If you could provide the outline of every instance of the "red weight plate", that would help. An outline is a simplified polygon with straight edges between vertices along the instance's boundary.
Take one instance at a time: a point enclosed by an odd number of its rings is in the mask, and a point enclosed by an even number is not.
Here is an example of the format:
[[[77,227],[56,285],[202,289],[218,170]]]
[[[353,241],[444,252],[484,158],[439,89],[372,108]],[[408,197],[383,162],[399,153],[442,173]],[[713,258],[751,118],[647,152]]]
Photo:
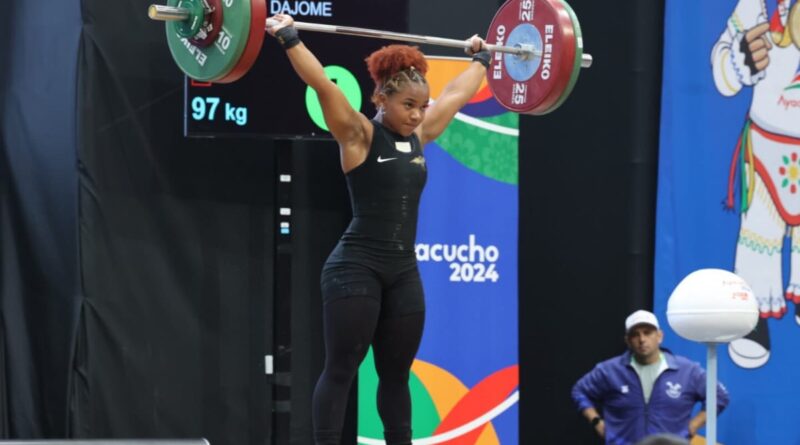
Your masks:
[[[577,43],[573,21],[571,16],[566,8],[560,0],[543,0],[548,2],[555,8],[559,10],[560,29],[563,36],[563,45],[559,51],[560,58],[552,63],[560,63],[560,68],[557,72],[553,87],[549,95],[544,99],[540,105],[525,114],[541,115],[546,114],[554,110],[559,100],[567,90],[574,71]]]
[[[217,38],[223,22],[223,15],[222,0],[203,0],[203,4],[204,8],[207,12],[205,16],[203,25],[202,25],[198,34],[189,41],[199,48],[205,48],[214,42]]]
[[[216,83],[231,83],[241,78],[247,73],[254,63],[260,52],[264,39],[267,11],[266,0],[251,0],[251,21],[248,41],[240,59],[231,71],[226,75],[221,78],[214,81]]]
[[[562,4],[568,12],[571,18],[576,44],[576,53],[571,75],[569,82],[563,93],[553,105],[543,112],[536,114],[541,115],[549,113],[560,107],[568,97],[572,91],[576,83],[582,68],[583,45],[581,28],[576,14],[569,4],[569,3],[564,0],[560,0]]]
[[[488,32],[486,42],[493,44],[504,45],[509,41],[514,42],[519,30],[526,36],[534,34],[530,41],[516,42],[532,45],[538,50],[542,50],[543,54],[523,63],[523,69],[514,66],[511,72],[506,65],[516,56],[495,52],[487,74],[487,80],[493,94],[500,104],[511,111],[534,114],[538,111],[543,111],[555,103],[568,84],[575,55],[575,38],[569,14],[557,0],[510,0],[503,4],[493,19]],[[524,75],[527,70],[533,75]],[[514,59],[519,66],[519,59]],[[512,74],[518,79],[512,78]]]

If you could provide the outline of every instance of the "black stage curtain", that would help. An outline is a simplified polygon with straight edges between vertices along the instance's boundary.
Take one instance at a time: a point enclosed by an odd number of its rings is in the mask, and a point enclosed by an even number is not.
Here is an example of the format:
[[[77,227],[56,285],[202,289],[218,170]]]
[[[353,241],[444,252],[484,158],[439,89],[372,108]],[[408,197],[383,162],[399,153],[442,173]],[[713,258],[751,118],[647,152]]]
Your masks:
[[[4,2],[0,22],[0,330],[0,437],[35,438],[66,435],[68,369],[78,310],[76,212],[75,129],[76,57],[80,33],[79,0],[64,0],[57,2]]]
[[[521,416],[522,420],[521,443],[564,444],[602,443],[571,403],[570,390],[575,381],[598,361],[623,352],[624,318],[635,309],[652,308],[653,257],[663,18],[663,1],[626,1],[613,4],[588,0],[574,0],[569,2],[581,20],[585,49],[595,57],[594,66],[582,72],[576,88],[563,106],[548,116],[522,118],[520,148],[520,238]]]
[[[297,142],[292,147],[293,182],[292,189],[292,262],[291,285],[292,289],[291,332],[292,355],[291,366],[291,438],[288,443],[292,445],[307,445],[313,443],[311,427],[311,398],[324,361],[322,338],[320,275],[322,265],[350,221],[351,212],[346,183],[340,167],[338,146],[334,141]],[[356,398],[351,394],[347,423],[343,433],[344,443],[355,443]]]
[[[183,76],[174,64],[165,43],[164,25],[150,21],[145,13],[150,0],[82,0],[84,26],[80,47],[78,88],[80,277],[83,293],[73,381],[70,389],[72,438],[155,438],[206,437],[213,445],[270,443],[272,385],[265,373],[265,355],[272,353],[273,258],[276,172],[273,146],[270,142],[233,139],[185,139],[183,135]]]

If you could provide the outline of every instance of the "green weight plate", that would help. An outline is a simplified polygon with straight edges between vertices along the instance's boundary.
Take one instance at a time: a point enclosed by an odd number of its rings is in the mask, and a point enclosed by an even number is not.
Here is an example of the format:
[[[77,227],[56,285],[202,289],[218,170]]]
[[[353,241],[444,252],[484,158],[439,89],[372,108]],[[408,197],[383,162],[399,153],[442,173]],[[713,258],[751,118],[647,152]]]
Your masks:
[[[577,16],[572,8],[565,0],[560,1],[569,14],[573,23],[573,27],[575,35],[576,48],[575,53],[575,60],[569,82],[565,90],[554,105],[541,114],[546,114],[551,112],[560,107],[570,94],[572,91],[576,83],[582,68],[581,66],[583,51],[583,44],[582,33]]]
[[[186,20],[178,22],[175,22],[175,31],[182,37],[191,38],[197,34],[203,24],[204,20],[205,11],[201,0],[179,0],[175,6],[186,9],[190,12],[190,17]]]
[[[180,35],[175,28],[182,22],[167,22],[166,27],[167,42],[174,60],[178,66],[188,77],[200,81],[213,81],[227,75],[238,63],[247,44],[251,26],[251,7],[250,0],[224,0],[222,4],[222,23],[219,34],[214,42],[206,48],[200,48],[190,42],[188,38]],[[168,0],[168,6],[175,6],[187,0]]]

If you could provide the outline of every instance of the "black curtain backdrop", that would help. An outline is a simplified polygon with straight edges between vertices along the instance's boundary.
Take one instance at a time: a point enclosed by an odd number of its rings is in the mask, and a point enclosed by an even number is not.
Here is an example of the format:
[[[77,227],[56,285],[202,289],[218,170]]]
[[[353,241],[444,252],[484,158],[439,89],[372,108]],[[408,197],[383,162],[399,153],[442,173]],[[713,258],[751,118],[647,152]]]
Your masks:
[[[505,0],[469,0],[465,1],[451,0],[409,0],[409,31],[414,34],[457,39],[467,39],[475,33],[483,37],[487,34],[492,18]],[[427,54],[443,56],[467,57],[462,49],[428,45],[420,45],[420,49]]]
[[[351,211],[345,180],[340,167],[338,146],[332,141],[302,142],[298,141],[292,147],[293,180],[292,185],[292,262],[291,285],[292,289],[291,334],[292,353],[291,370],[291,445],[306,445],[314,443],[311,428],[311,397],[324,362],[324,352],[321,333],[321,309],[320,272],[324,262],[350,221]],[[355,444],[356,403],[350,403],[348,423],[344,436]]]
[[[265,369],[265,355],[272,353],[272,312],[275,176],[274,151],[267,141],[227,139],[183,139],[183,77],[174,65],[164,40],[164,26],[146,18],[147,0],[85,0],[81,3],[84,26],[79,57],[78,120],[80,263],[83,300],[70,397],[72,403],[70,436],[85,438],[153,438],[206,437],[214,445],[270,443],[272,387]]]
[[[594,66],[582,72],[575,90],[563,106],[548,116],[521,119],[520,158],[520,248],[521,444],[580,444],[602,443],[572,404],[569,391],[576,380],[599,361],[623,352],[624,319],[632,310],[652,308],[653,257],[663,18],[663,1],[626,1],[612,4],[587,0],[574,0],[569,3],[581,20],[585,49],[595,57]]]
[[[77,275],[75,124],[76,57],[80,33],[79,0],[65,0],[42,5],[38,2],[4,2],[0,22],[0,249],[0,324],[2,343],[0,347],[0,394],[0,437],[31,437],[62,436],[66,434],[68,365],[72,348],[78,308]]]
[[[0,437],[208,437],[212,444],[265,444],[275,435],[272,380],[264,375],[264,356],[273,351],[274,246],[276,223],[276,149],[271,141],[228,139],[187,140],[182,137],[182,78],[171,61],[161,27],[144,15],[149,0],[68,0],[60,2],[7,2],[0,24],[0,71],[0,425]],[[572,97],[552,115],[520,118],[520,276],[521,444],[569,444],[598,442],[572,405],[568,392],[575,380],[597,361],[622,351],[622,322],[630,310],[651,307],[654,218],[663,3],[628,0],[612,6],[587,0],[570,2],[581,20],[586,50],[595,56],[595,66],[583,72]],[[290,444],[310,444],[310,396],[323,360],[320,331],[319,268],[347,221],[349,208],[334,146],[329,142],[297,142],[293,145],[291,310],[290,399]],[[409,21],[412,33],[456,37],[485,32],[499,1],[475,2],[411,0]]]

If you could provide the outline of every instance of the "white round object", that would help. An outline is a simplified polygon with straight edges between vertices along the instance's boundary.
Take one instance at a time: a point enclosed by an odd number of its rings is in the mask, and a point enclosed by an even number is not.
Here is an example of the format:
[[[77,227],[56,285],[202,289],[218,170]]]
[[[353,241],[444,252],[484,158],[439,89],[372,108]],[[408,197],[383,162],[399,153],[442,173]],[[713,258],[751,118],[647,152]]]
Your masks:
[[[708,343],[725,343],[747,335],[755,328],[759,315],[757,302],[750,286],[740,277],[729,271],[718,269],[702,269],[691,273],[683,279],[673,291],[668,301],[667,310],[667,319],[673,330],[682,337],[694,341]]]

